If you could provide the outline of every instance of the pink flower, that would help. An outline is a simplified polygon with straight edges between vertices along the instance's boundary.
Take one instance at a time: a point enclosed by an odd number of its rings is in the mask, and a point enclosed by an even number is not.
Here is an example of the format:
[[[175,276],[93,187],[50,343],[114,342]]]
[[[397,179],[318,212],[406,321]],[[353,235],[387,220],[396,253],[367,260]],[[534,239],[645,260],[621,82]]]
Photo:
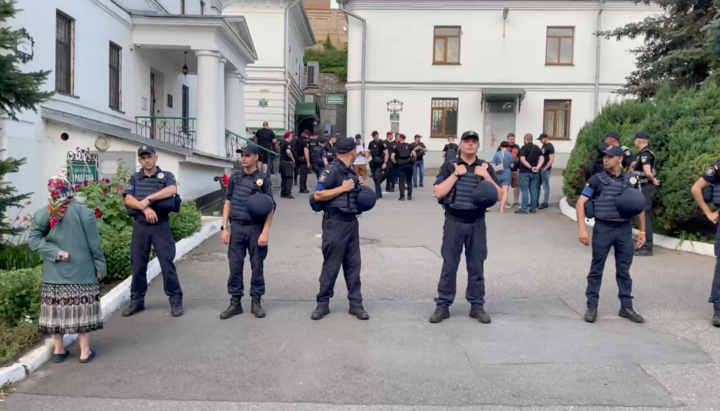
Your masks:
[[[98,208],[96,208],[95,212],[95,216],[97,219],[101,219],[103,214],[101,210]]]
[[[86,188],[88,186],[88,182],[86,179],[83,183],[83,184]]]

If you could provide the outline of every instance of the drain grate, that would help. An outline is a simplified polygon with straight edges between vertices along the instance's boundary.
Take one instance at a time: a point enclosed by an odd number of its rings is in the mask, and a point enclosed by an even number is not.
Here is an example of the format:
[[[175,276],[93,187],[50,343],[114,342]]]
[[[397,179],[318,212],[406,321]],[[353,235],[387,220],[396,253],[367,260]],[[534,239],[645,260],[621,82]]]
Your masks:
[[[185,256],[186,261],[187,260],[199,262],[220,262],[227,261],[228,259],[226,254],[218,253],[195,253],[197,254],[192,254]]]

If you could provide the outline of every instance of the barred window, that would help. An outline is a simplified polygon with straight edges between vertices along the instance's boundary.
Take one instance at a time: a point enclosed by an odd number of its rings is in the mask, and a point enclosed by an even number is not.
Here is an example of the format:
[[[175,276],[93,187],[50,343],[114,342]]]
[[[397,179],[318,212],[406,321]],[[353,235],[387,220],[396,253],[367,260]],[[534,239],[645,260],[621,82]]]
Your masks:
[[[109,52],[109,107],[116,110],[121,110],[121,79],[122,49],[117,45],[111,42],[110,41]]]
[[[56,91],[66,94],[73,94],[74,90],[74,38],[75,20],[59,11],[57,11],[56,18],[56,60],[55,69]]]
[[[450,136],[457,136],[458,122],[458,99],[437,98],[433,98],[431,106],[431,137],[437,137],[442,138]]]

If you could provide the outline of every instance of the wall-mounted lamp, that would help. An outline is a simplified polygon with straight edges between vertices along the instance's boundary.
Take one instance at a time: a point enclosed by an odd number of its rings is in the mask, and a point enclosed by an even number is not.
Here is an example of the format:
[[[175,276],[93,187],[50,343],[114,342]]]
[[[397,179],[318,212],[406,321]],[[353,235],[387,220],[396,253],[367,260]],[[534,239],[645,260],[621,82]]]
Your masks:
[[[183,67],[182,68],[182,72],[184,75],[186,77],[189,71],[188,67],[186,63],[187,57],[187,51],[185,51],[185,63]]]

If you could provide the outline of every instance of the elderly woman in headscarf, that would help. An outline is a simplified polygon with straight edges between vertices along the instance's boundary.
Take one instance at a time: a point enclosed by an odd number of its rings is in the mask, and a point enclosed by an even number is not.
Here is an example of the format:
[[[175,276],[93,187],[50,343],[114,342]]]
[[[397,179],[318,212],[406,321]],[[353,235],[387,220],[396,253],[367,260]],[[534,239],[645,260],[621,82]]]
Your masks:
[[[89,333],[104,328],[100,302],[99,280],[106,274],[106,263],[97,226],[95,213],[76,200],[74,188],[63,174],[49,179],[47,207],[37,211],[33,217],[28,241],[29,247],[43,257],[42,297],[39,324],[39,332],[52,334],[55,348],[54,362],[62,362],[70,355],[64,347],[63,338],[64,334],[78,334],[80,350],[79,362],[84,363],[91,361],[95,356],[89,345]]]

